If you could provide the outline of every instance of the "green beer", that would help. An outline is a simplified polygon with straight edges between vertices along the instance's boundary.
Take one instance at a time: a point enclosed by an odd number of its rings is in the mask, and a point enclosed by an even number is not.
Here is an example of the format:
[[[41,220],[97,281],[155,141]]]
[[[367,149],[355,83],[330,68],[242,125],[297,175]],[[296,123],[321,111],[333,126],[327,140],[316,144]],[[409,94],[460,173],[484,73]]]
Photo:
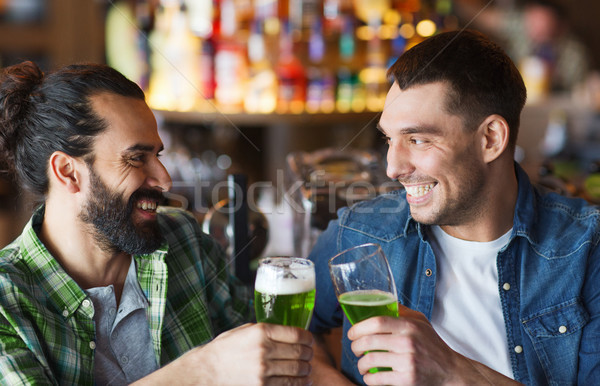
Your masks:
[[[262,292],[255,290],[254,295],[256,316],[257,322],[261,322],[291,326],[299,327],[304,329],[308,328],[312,316],[315,299],[315,289],[304,292],[288,294]]]
[[[311,321],[315,300],[315,275],[313,263],[305,259],[280,257],[282,258],[265,258],[260,261],[255,283],[254,300],[256,318],[257,322],[285,325],[307,329]]]
[[[359,322],[374,316],[389,316],[398,317],[398,304],[394,295],[388,292],[377,290],[358,290],[341,294],[338,299],[341,306],[348,319],[353,325]],[[369,373],[375,373],[379,371],[392,371],[392,368],[384,367],[369,368]]]
[[[396,299],[393,294],[377,290],[359,290],[341,294],[338,299],[341,306],[348,319],[353,325],[368,318],[375,316],[391,316],[398,317],[398,305]]]

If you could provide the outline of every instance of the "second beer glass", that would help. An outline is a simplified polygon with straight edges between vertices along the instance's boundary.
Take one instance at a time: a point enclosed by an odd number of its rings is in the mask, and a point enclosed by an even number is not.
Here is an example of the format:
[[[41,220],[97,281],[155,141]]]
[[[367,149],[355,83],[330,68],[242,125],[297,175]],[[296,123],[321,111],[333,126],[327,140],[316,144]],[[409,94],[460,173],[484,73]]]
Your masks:
[[[315,299],[315,274],[314,265],[310,260],[292,257],[268,257],[260,260],[256,278],[254,295],[255,301],[255,309],[257,322],[261,322],[291,326],[307,329],[312,316]]]
[[[373,316],[391,316],[398,317],[398,308],[396,288],[388,262],[380,246],[376,244],[369,243],[351,248],[340,253],[329,260],[329,270],[340,305],[351,324],[355,324]],[[392,368],[372,368],[369,372],[390,371]]]

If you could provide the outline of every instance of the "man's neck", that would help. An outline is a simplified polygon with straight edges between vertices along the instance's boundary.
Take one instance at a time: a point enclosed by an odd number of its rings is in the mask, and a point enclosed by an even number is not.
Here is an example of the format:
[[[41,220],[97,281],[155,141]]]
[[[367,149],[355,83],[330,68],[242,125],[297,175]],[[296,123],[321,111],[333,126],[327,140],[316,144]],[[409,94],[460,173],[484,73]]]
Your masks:
[[[91,225],[82,223],[73,207],[64,208],[66,206],[47,200],[44,217],[39,237],[46,247],[67,273],[84,289],[103,286],[114,285],[118,302],[131,261],[131,256],[123,252],[114,252],[101,247],[90,230]]]
[[[446,233],[454,237],[465,240],[485,242],[495,240],[503,235],[513,227],[514,213],[518,195],[518,183],[512,159],[510,160],[504,160],[505,164],[504,166],[497,164],[492,166],[491,172],[488,176],[487,186],[482,194],[486,197],[485,206],[480,212],[480,216],[467,223],[456,226],[440,226]]]

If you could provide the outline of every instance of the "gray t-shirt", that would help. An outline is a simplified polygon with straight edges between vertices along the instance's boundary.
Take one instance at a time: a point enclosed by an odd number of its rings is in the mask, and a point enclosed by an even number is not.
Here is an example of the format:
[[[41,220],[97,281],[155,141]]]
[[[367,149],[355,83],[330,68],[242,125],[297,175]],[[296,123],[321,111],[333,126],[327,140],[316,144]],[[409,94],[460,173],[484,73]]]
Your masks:
[[[91,288],[86,290],[92,301],[94,308],[94,320],[96,327],[96,346],[94,362],[94,377],[96,385],[124,385],[135,381],[158,369],[156,359],[151,340],[146,312],[148,302],[141,289],[136,277],[135,261],[132,259],[125,282],[118,310],[113,285]]]

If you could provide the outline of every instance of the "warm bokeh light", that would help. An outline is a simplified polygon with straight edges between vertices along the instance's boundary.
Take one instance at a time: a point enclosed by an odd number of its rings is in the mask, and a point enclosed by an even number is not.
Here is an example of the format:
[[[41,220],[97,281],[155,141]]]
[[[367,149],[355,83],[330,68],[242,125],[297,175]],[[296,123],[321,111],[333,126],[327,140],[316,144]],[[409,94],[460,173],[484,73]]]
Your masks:
[[[399,31],[400,36],[401,36],[407,40],[412,38],[415,34],[415,29],[413,25],[411,24],[405,23],[400,27],[398,33]]]
[[[426,19],[419,22],[416,27],[416,30],[418,34],[424,37],[428,37],[434,35],[437,29],[436,25],[432,20]]]
[[[361,40],[367,41],[371,40],[375,37],[375,33],[372,27],[371,27],[367,25],[363,25],[365,26],[360,26],[356,28],[356,37]]]

